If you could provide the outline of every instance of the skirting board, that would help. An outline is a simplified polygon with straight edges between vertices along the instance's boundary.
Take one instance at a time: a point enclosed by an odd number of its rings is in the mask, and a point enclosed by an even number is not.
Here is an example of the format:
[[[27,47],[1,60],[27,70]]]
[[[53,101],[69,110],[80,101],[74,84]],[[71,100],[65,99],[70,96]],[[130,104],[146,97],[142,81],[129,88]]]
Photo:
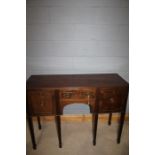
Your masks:
[[[90,114],[77,115],[71,114],[73,115],[69,114],[64,114],[66,115],[61,115],[61,120],[65,122],[83,122],[92,121],[92,115]],[[108,119],[109,115],[107,114],[99,114],[99,121],[103,122],[108,121]],[[52,121],[54,120],[54,116],[41,116],[41,119],[44,121]],[[113,114],[112,115],[112,121],[116,122],[119,121],[120,117],[120,115],[115,113]],[[127,113],[125,116],[125,121],[129,121],[129,116]],[[36,120],[36,117],[34,117],[34,120]]]

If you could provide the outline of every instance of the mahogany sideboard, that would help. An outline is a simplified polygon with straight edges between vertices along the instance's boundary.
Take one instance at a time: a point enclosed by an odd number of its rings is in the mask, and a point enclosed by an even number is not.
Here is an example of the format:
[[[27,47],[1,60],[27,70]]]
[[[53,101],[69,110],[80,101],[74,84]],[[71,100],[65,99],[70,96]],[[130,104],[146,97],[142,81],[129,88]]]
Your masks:
[[[40,116],[46,116],[51,115],[55,116],[56,127],[58,135],[59,147],[62,147],[61,132],[61,115],[63,115],[63,109],[65,105],[76,103],[82,103],[87,104],[90,108],[90,113],[92,113],[93,145],[97,144],[96,143],[96,135],[97,131],[98,115],[101,113],[109,113],[109,118],[108,123],[111,124],[112,113],[116,112],[120,112],[120,117],[119,126],[118,130],[117,143],[120,143],[121,134],[122,132],[125,114],[126,106],[128,95],[129,84],[122,78],[117,74],[80,74],[75,75],[33,75],[27,80],[26,89],[26,102],[27,116],[33,148],[36,149],[36,144],[33,125],[32,117],[36,116],[38,121],[38,126],[41,130]]]

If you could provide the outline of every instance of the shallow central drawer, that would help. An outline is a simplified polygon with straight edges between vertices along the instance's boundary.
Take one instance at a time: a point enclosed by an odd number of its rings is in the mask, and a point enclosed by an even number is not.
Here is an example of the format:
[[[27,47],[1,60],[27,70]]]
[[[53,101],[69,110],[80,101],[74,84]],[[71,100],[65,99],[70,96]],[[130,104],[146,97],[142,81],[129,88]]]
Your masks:
[[[64,101],[75,100],[73,101],[78,100],[83,100],[94,99],[95,97],[96,90],[92,88],[79,88],[77,89],[61,89],[60,92],[60,99]]]

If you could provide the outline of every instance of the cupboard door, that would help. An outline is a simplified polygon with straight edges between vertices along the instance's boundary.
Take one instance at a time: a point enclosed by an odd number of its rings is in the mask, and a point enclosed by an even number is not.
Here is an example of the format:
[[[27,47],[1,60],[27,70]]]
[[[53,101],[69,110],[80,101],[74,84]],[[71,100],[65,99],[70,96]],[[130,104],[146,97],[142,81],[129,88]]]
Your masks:
[[[120,90],[116,89],[101,89],[99,95],[98,106],[98,110],[100,113],[108,111],[120,111],[122,107],[122,103],[123,99],[121,94],[122,94]]]
[[[31,113],[35,115],[39,115],[52,114],[54,113],[53,95],[53,92],[51,91],[29,91],[28,94],[28,103],[31,108]]]

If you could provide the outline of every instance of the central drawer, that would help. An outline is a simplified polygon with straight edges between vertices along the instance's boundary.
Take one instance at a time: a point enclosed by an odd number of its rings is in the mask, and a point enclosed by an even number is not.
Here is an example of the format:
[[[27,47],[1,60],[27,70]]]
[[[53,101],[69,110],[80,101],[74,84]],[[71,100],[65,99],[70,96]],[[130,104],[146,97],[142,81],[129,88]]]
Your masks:
[[[93,108],[95,104],[96,90],[95,88],[66,88],[68,89],[63,88],[65,89],[60,89],[59,95],[61,108],[62,110],[64,106],[69,104],[78,103],[88,104],[91,108],[91,109]]]
[[[73,101],[80,100],[84,100],[93,99],[95,98],[96,90],[92,88],[91,89],[87,88],[83,88],[79,89],[81,88],[76,89],[71,88],[69,89],[61,89],[60,92],[60,96],[59,96],[62,102],[63,101],[70,101],[75,100]]]

